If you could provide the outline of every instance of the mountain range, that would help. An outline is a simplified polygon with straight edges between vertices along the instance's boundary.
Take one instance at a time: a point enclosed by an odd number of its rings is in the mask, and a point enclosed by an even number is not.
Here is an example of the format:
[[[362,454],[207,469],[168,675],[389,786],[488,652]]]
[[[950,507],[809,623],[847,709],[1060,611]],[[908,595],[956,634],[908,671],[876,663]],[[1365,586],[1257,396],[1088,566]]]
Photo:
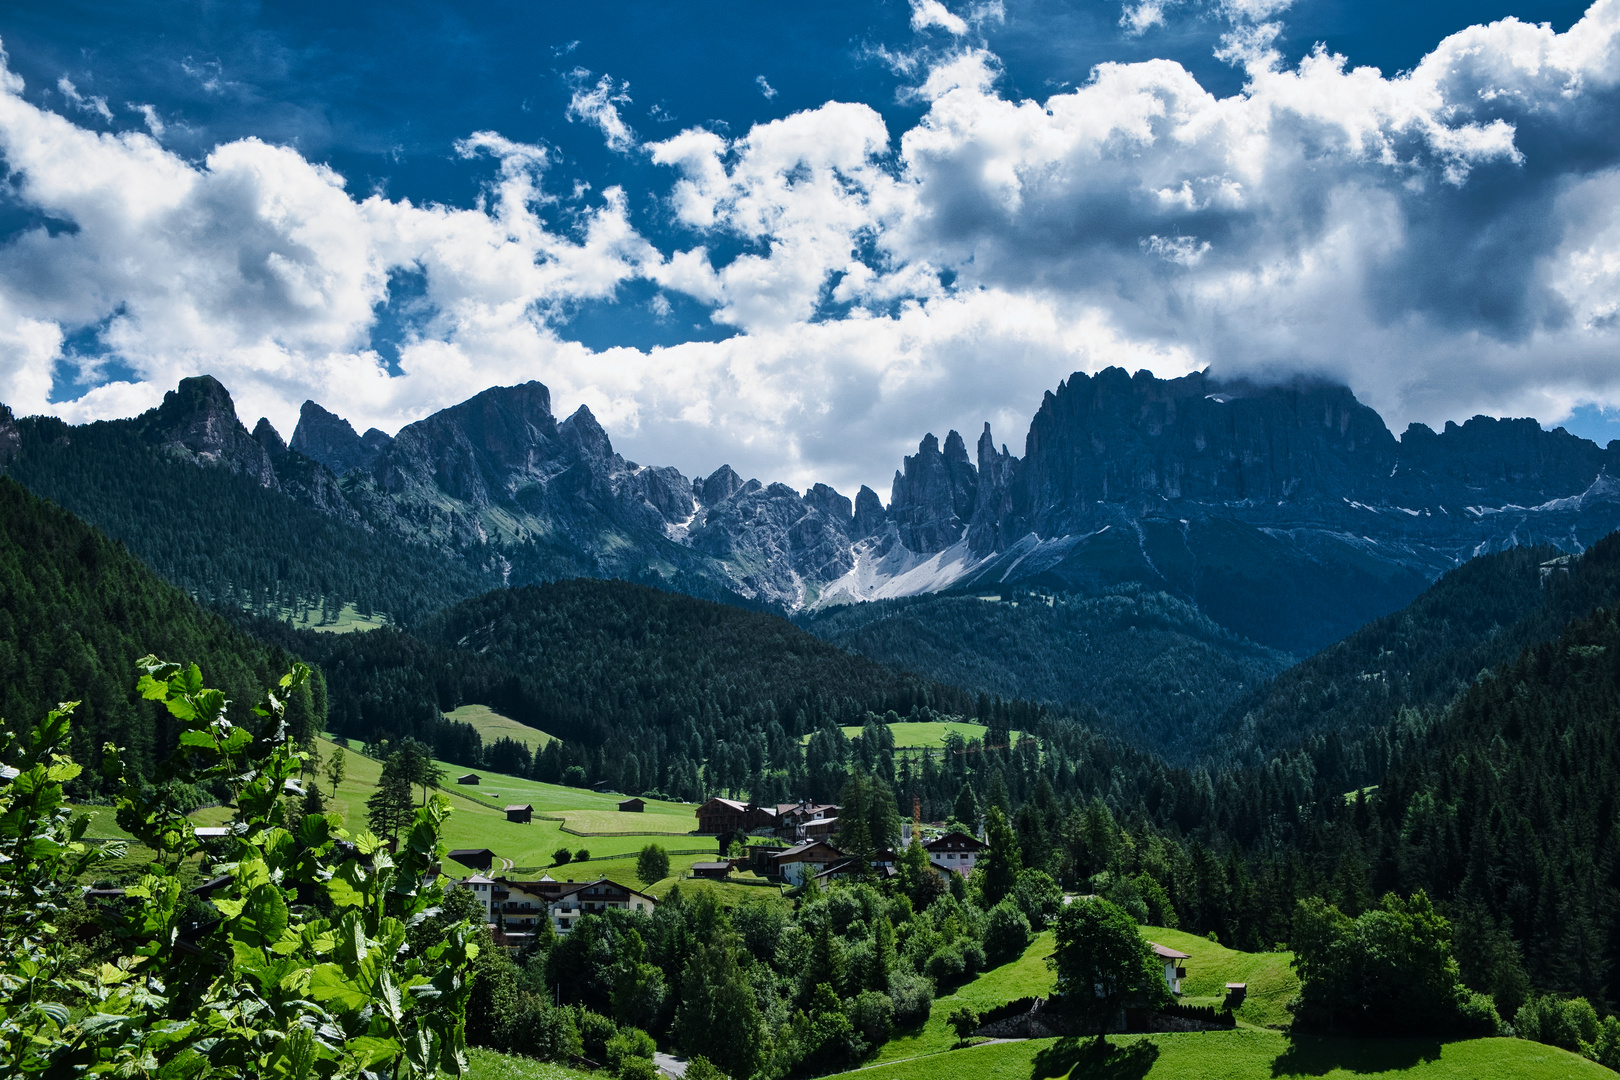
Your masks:
[[[1308,654],[1410,601],[1439,575],[1480,553],[1538,543],[1574,553],[1620,525],[1619,442],[1605,447],[1529,420],[1472,419],[1439,432],[1414,424],[1398,437],[1345,387],[1303,380],[1272,386],[1218,380],[1206,372],[1171,380],[1111,368],[1092,376],[1078,372],[1045,396],[1017,457],[983,428],[973,461],[960,434],[926,435],[896,471],[887,505],[864,485],[853,499],[821,483],[805,491],[743,477],[726,464],[700,478],[624,459],[587,407],[559,421],[541,383],[493,388],[388,435],[375,429],[362,433],[316,402],[306,402],[290,441],[263,419],[249,432],[225,387],[208,375],[184,380],[157,408],[130,420],[90,425],[150,448],[167,463],[213,466],[275,501],[289,501],[348,531],[455,568],[466,596],[483,587],[587,576],[649,581],[689,593],[790,612],[926,593],[1043,590],[1091,596],[1130,583],[1177,597],[1239,637],[1295,655]],[[0,412],[0,465],[30,484],[21,462],[65,452],[86,429]],[[110,531],[119,531],[59,490],[41,491]]]

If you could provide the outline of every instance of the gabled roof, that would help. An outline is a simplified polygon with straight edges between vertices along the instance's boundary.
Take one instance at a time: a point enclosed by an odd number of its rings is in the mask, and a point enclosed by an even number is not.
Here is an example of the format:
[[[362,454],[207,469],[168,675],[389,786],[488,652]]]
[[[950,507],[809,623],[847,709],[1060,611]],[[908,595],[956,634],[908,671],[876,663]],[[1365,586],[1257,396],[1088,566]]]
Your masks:
[[[1190,955],[1158,944],[1153,942],[1148,942],[1154,953],[1158,956],[1167,959],[1175,959],[1179,960],[1190,959]]]
[[[553,902],[572,896],[590,887],[604,885],[611,885],[627,893],[641,897],[655,904],[657,900],[649,895],[604,877],[590,881],[576,883],[570,882],[552,898]]]
[[[474,874],[461,880],[463,884],[495,884],[494,880],[488,877],[478,874]]]
[[[528,810],[532,812],[533,808],[531,804],[511,804],[504,807],[505,812]]]
[[[461,856],[484,856],[482,855],[494,856],[495,853],[490,849],[484,848],[482,849],[453,849],[448,852],[448,857],[461,861]]]
[[[712,797],[698,808],[699,812],[717,803],[735,812],[745,812],[747,808],[746,804],[733,800],[717,797]]]
[[[825,848],[835,856],[842,858],[846,854],[833,845],[823,840],[813,840],[772,854],[771,857],[779,862],[784,861],[792,861],[792,858],[816,848]]]
[[[960,831],[953,831],[945,835],[924,843],[925,850],[971,851],[976,852],[986,849],[989,845]]]

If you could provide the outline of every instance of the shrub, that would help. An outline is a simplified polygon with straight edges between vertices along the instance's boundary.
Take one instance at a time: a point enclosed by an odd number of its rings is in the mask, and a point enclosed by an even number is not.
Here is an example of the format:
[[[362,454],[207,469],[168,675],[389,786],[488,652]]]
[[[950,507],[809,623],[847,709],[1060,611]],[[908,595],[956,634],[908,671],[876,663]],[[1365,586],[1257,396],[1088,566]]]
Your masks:
[[[563,784],[570,787],[582,788],[586,786],[587,777],[583,767],[576,765],[565,768],[563,775]]]
[[[571,850],[565,847],[561,847],[552,852],[553,865],[559,866],[564,865],[572,860],[572,854]]]
[[[888,994],[870,990],[861,993],[848,1003],[846,1010],[851,1022],[871,1045],[880,1045],[888,1041],[893,1029],[895,1010],[893,1001]]]
[[[1561,999],[1547,995],[1533,998],[1520,1009],[1514,1020],[1515,1031],[1520,1037],[1559,1047],[1577,1053],[1586,1052],[1599,1038],[1599,1023],[1595,1010],[1585,998]]]
[[[983,951],[990,966],[998,966],[1015,959],[1025,951],[1030,941],[1030,924],[1025,915],[1012,900],[1004,900],[991,909],[984,934]]]
[[[605,1042],[605,1055],[607,1062],[611,1068],[623,1075],[623,1067],[629,1059],[639,1059],[652,1060],[656,1047],[652,1037],[641,1029],[627,1026],[622,1028]]]
[[[1599,1027],[1598,1035],[1588,1056],[1601,1065],[1612,1070],[1620,1071],[1620,1019],[1612,1015],[1603,1019]]]
[[[934,985],[926,976],[908,971],[898,972],[891,977],[890,994],[894,1008],[894,1023],[897,1028],[908,1029],[925,1023],[929,1017],[934,997]]]
[[[983,946],[977,941],[969,940],[960,943],[960,952],[965,972],[970,975],[978,973],[986,969],[986,955]]]
[[[617,1070],[617,1074],[621,1080],[663,1080],[662,1074],[653,1061],[649,1058],[631,1057],[624,1060]]]
[[[927,975],[933,979],[936,985],[943,986],[951,985],[960,980],[965,973],[965,966],[961,953],[949,946],[942,946],[929,957],[926,966]]]
[[[731,1079],[703,1055],[693,1055],[687,1062],[685,1073],[685,1080],[729,1080]]]
[[[606,1060],[608,1042],[618,1034],[617,1025],[610,1019],[600,1014],[581,1007],[574,1007],[574,1019],[582,1040],[584,1056],[598,1062]]]
[[[574,862],[587,862],[590,858],[590,854],[589,850],[585,848],[581,848],[574,854]]]

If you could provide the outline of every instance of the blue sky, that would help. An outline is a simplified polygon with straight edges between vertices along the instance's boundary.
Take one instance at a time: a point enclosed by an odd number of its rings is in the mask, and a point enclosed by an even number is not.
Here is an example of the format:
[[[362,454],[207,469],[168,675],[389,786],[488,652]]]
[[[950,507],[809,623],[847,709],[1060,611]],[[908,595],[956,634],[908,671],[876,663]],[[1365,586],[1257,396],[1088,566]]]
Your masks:
[[[304,396],[387,430],[499,381],[544,380],[563,411],[588,403],[629,455],[705,473],[724,460],[761,477],[878,487],[925,430],[993,428],[1016,452],[1039,395],[1069,373],[1118,363],[1171,375],[1198,367],[1262,377],[1308,372],[1345,380],[1396,427],[1487,412],[1537,416],[1596,438],[1620,437],[1616,323],[1620,237],[1614,4],[1413,4],[1264,0],[890,2],[859,4],[8,4],[0,19],[8,73],[0,120],[0,401],[79,419],[137,411],[183,375],[212,370],[235,390],[247,422],[265,413],[287,433]]]

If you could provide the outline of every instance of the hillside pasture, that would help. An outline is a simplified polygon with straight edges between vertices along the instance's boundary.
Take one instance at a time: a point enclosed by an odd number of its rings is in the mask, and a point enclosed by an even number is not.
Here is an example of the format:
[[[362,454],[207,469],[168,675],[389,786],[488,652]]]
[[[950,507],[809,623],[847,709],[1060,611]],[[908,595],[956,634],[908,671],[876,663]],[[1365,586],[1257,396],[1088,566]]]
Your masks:
[[[1266,1027],[1283,1028],[1292,1021],[1285,1004],[1299,992],[1299,981],[1292,967],[1293,954],[1289,952],[1249,953],[1232,950],[1201,937],[1166,928],[1144,926],[1141,932],[1146,939],[1189,954],[1191,958],[1183,963],[1189,973],[1183,983],[1183,1004],[1220,1007],[1224,1000],[1226,982],[1247,983],[1247,996],[1235,1014],[1240,1022]]]
[[[894,736],[896,749],[943,749],[947,735],[954,732],[965,740],[974,739],[982,742],[988,729],[985,725],[969,722],[942,721],[938,722],[903,722],[889,725]],[[861,735],[863,728],[859,726],[845,726],[840,729],[848,739]],[[807,744],[811,736],[807,733],[800,741]]]
[[[704,854],[671,855],[671,883],[688,872],[692,863],[716,857],[713,838],[684,835],[659,835],[659,830],[695,827],[693,808],[682,804],[648,802],[648,814],[620,813],[614,808],[622,796],[545,784],[479,771],[488,786],[464,787],[455,784],[452,777],[467,770],[441,762],[447,774],[442,792],[450,797],[454,811],[446,825],[443,839],[448,848],[488,848],[497,854],[494,871],[521,874],[548,872],[559,880],[585,880],[605,875],[638,888],[634,875],[636,854],[648,843],[656,843],[671,851],[700,851]],[[366,826],[366,802],[380,780],[381,763],[350,750],[346,754],[346,778],[334,795],[323,775],[318,779],[329,810],[342,815],[346,827],[355,832]],[[595,821],[624,822],[622,835],[577,836],[562,830],[572,819],[586,825]],[[536,810],[534,821],[524,824],[507,821],[502,806],[508,802],[530,803]],[[553,852],[564,846],[572,852],[588,848],[592,861],[553,866]],[[322,761],[329,761],[336,745],[320,739]],[[192,815],[200,823],[213,824],[209,810]],[[450,873],[459,873],[458,864],[449,864]],[[554,814],[559,820],[543,818],[541,814]]]
[[[1494,1038],[1447,1042],[1430,1039],[1346,1039],[1291,1035],[1253,1027],[1223,1031],[1110,1037],[1108,1051],[1099,1057],[1088,1039],[1047,1039],[990,1043],[892,1062],[841,1076],[860,1076],[867,1080],[1054,1080],[1061,1077],[1118,1080],[1445,1080],[1597,1080],[1615,1075],[1601,1066],[1560,1049],[1525,1040]]]
[[[445,714],[447,719],[470,724],[478,733],[486,747],[501,738],[509,738],[524,745],[532,752],[538,752],[553,741],[558,741],[555,736],[502,715],[485,705],[469,705],[461,706]]]

